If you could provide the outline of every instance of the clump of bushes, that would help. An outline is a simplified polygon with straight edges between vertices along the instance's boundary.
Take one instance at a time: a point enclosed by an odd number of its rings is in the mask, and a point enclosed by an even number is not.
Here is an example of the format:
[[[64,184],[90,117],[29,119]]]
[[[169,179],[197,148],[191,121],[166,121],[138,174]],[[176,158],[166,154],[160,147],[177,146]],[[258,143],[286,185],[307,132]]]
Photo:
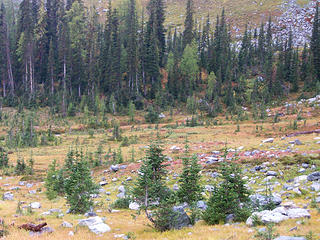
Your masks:
[[[91,175],[88,161],[83,153],[77,150],[70,150],[68,154],[63,167],[59,169],[55,161],[50,165],[46,180],[45,181],[45,185],[47,189],[46,194],[49,199],[53,199],[59,195],[66,196],[67,202],[70,206],[70,213],[84,213],[90,209],[93,205],[91,198],[91,194],[97,193],[98,186],[94,182]]]
[[[241,170],[237,164],[231,163],[223,163],[220,168],[220,172],[222,177],[222,181],[220,184],[215,186],[211,196],[210,197],[208,202],[208,206],[206,210],[203,214],[203,218],[206,223],[211,224],[217,224],[221,222],[226,222],[226,217],[230,214],[234,214],[234,221],[244,221],[251,215],[250,202],[249,195],[250,193],[245,186],[246,182],[242,178]]]

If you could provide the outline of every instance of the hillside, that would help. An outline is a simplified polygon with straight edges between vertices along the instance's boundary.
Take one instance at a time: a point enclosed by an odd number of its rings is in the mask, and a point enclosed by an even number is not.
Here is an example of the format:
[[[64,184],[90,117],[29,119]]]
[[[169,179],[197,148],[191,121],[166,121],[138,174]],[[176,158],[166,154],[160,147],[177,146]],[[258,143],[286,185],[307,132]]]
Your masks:
[[[262,21],[267,21],[269,16],[279,16],[283,11],[281,5],[286,2],[295,3],[302,7],[309,3],[309,0],[286,1],[280,0],[235,0],[194,0],[195,16],[196,21],[202,23],[206,20],[208,13],[212,22],[216,22],[216,16],[221,14],[222,9],[225,8],[226,13],[229,23],[233,26],[243,27],[247,23],[252,26],[259,26]],[[182,28],[185,16],[186,0],[165,0],[166,11],[166,27],[175,27]],[[87,5],[96,6],[99,13],[103,16],[108,4],[107,1],[87,0]],[[138,0],[137,3],[139,6],[140,11],[147,6],[148,2],[147,0]],[[114,0],[110,2],[115,6],[121,6],[125,4],[125,0]]]

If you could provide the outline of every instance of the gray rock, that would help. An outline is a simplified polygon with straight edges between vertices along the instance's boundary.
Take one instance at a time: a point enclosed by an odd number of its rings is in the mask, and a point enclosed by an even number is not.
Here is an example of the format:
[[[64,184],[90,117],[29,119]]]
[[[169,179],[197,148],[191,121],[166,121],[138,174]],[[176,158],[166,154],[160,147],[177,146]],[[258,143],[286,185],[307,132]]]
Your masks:
[[[289,230],[290,232],[293,231],[299,230],[298,229],[298,227],[296,226],[294,227]]]
[[[36,232],[30,231],[29,234],[31,236],[38,236],[44,233],[50,233],[54,232],[54,229],[50,227],[44,227],[40,230],[42,231]]]
[[[160,113],[159,116],[160,119],[167,117],[162,113]]]
[[[264,206],[268,204],[269,204],[270,201],[276,205],[280,205],[282,202],[282,201],[281,197],[275,195],[270,197],[264,195],[258,194],[253,194],[255,195],[250,195],[249,197],[252,203],[257,206]]]
[[[67,228],[71,228],[74,226],[72,224],[66,221],[63,221],[61,225],[63,227]]]
[[[122,170],[126,169],[127,167],[127,165],[121,165],[120,168]]]
[[[306,163],[302,163],[302,167],[304,168],[308,168],[309,166],[310,165]]]
[[[277,176],[277,172],[273,171],[267,171],[266,175],[268,176],[272,176],[276,177]]]
[[[6,192],[3,194],[3,198],[4,202],[6,200],[12,201],[14,197],[14,195],[10,192]]]
[[[306,175],[303,175],[295,177],[293,181],[296,183],[303,182],[301,181],[306,181],[308,178],[308,176]]]
[[[297,237],[285,236],[281,236],[274,239],[275,240],[306,240],[306,238],[304,237]]]
[[[298,139],[297,138],[294,142],[295,145],[303,145],[303,143]]]
[[[74,236],[74,232],[73,231],[69,231],[68,236]]]
[[[311,216],[309,212],[305,209],[299,208],[292,208],[288,209],[284,207],[278,207],[272,211],[268,210],[267,210],[259,212],[255,212],[247,219],[246,224],[250,226],[254,225],[253,224],[253,217],[255,216],[259,219],[264,223],[278,223],[288,219],[303,218],[310,218]]]
[[[310,181],[315,181],[320,180],[320,171],[316,172],[314,172],[309,175],[308,174],[307,180]]]
[[[37,209],[41,208],[41,204],[38,202],[34,202],[30,204],[30,207],[33,209]]]
[[[261,143],[273,143],[274,139],[275,138],[269,138],[261,141],[263,142]]]
[[[115,172],[119,171],[120,168],[118,164],[116,165],[111,165],[110,168],[111,171]]]
[[[126,180],[128,183],[128,181],[132,181],[132,177],[129,176]]]
[[[125,198],[125,194],[126,193],[122,192],[116,195],[118,196],[116,197],[121,198]]]
[[[225,221],[228,223],[229,223],[233,222],[235,215],[233,214],[228,214],[226,217]]]
[[[178,184],[174,184],[172,190],[174,191],[178,191],[179,189],[179,185]]]
[[[317,191],[316,192],[320,191],[320,183],[318,182],[313,182],[311,186],[310,185],[310,189],[313,191]]]
[[[107,181],[102,181],[98,184],[101,186],[104,186],[108,184]]]
[[[103,233],[111,231],[111,229],[108,225],[104,223],[101,217],[95,216],[96,217],[92,217],[85,219],[79,220],[79,226],[87,226],[90,230],[91,231],[96,234],[103,234]]]
[[[119,194],[120,193],[125,193],[126,191],[124,186],[122,185],[118,187]]]
[[[28,183],[27,182],[26,187],[29,188],[33,187],[34,184],[32,183]]]
[[[205,190],[209,192],[213,192],[214,188],[214,186],[210,185],[205,185]]]
[[[206,210],[207,209],[207,205],[206,202],[201,200],[202,201],[198,201],[197,203],[197,207],[202,210]]]
[[[96,212],[91,211],[88,212],[83,215],[86,217],[94,217],[98,215],[95,213]]]
[[[189,226],[191,223],[189,216],[187,215],[182,206],[176,206],[172,208],[175,214],[175,216],[173,216],[172,222],[170,228],[173,229],[181,229],[181,228]]]
[[[137,202],[131,202],[129,205],[129,209],[134,210],[139,210],[140,206]]]
[[[299,208],[291,208],[293,209],[288,209],[287,212],[287,216],[292,219],[295,218],[310,218],[311,216],[307,209]]]

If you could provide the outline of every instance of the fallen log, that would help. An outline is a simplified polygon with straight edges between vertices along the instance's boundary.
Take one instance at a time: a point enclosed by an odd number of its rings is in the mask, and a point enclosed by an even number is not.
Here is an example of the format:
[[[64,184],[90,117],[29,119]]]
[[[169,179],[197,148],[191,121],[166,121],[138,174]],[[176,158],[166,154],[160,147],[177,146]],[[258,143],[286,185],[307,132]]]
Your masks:
[[[28,231],[39,232],[40,232],[43,227],[47,225],[47,223],[45,222],[37,225],[30,223],[23,224],[18,227],[20,229],[24,229]]]
[[[315,129],[317,130],[307,131],[298,132],[286,135],[286,137],[292,137],[300,135],[310,134],[315,133],[319,133],[320,135],[320,129]]]

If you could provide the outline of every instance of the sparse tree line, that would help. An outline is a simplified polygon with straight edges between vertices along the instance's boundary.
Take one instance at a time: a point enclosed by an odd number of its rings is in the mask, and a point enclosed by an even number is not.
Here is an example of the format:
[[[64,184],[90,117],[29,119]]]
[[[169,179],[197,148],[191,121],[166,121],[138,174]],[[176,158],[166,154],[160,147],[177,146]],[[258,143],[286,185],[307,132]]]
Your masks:
[[[235,221],[240,222],[245,221],[251,215],[253,211],[260,209],[272,209],[276,207],[271,200],[272,196],[271,190],[267,188],[265,194],[268,200],[268,204],[263,206],[251,201],[249,197],[251,191],[247,189],[245,180],[243,180],[243,175],[239,165],[231,161],[227,161],[217,166],[218,181],[214,181],[212,188],[209,193],[205,191],[201,177],[202,166],[198,163],[198,157],[188,155],[188,147],[186,144],[185,155],[182,157],[183,167],[178,179],[178,189],[171,189],[168,184],[168,166],[167,157],[163,154],[163,150],[158,143],[149,145],[141,165],[136,179],[130,184],[126,186],[127,191],[123,197],[119,198],[109,206],[112,208],[129,208],[129,204],[135,201],[139,206],[138,215],[144,213],[148,219],[157,230],[164,231],[177,228],[176,224],[181,213],[174,210],[176,206],[185,206],[184,208],[188,213],[189,225],[195,224],[198,220],[203,219],[206,223],[211,225],[218,224],[222,222],[228,222],[230,217]],[[84,213],[95,206],[92,200],[93,194],[98,194],[98,187],[94,182],[90,172],[90,163],[88,157],[78,150],[71,149],[67,155],[65,162],[60,169],[55,160],[50,164],[45,183],[47,197],[51,200],[59,196],[65,196],[70,207],[70,213]],[[206,205],[206,207],[199,207],[199,201]]]
[[[202,24],[196,24],[194,17],[194,9],[192,0],[187,1],[184,31],[179,33],[176,29],[165,29],[165,5],[163,0],[150,0],[146,9],[140,13],[137,9],[135,0],[128,0],[120,11],[109,4],[105,22],[101,23],[97,10],[93,7],[87,8],[82,1],[40,0],[23,0],[17,9],[4,0],[1,4],[0,17],[0,70],[1,92],[4,105],[15,106],[22,104],[27,107],[50,106],[54,111],[65,116],[69,113],[85,99],[87,106],[94,105],[97,97],[112,105],[113,114],[121,106],[126,108],[133,103],[138,110],[144,108],[146,100],[151,100],[159,107],[198,100],[201,109],[213,117],[222,110],[222,106],[227,106],[230,111],[236,111],[237,106],[254,103],[267,103],[291,92],[304,91],[320,91],[320,30],[318,5],[314,18],[313,29],[310,44],[296,48],[292,45],[292,32],[285,43],[273,38],[270,19],[266,26],[263,22],[259,29],[245,29],[240,49],[236,49],[224,11],[216,19],[215,27],[211,24],[210,17]]]

